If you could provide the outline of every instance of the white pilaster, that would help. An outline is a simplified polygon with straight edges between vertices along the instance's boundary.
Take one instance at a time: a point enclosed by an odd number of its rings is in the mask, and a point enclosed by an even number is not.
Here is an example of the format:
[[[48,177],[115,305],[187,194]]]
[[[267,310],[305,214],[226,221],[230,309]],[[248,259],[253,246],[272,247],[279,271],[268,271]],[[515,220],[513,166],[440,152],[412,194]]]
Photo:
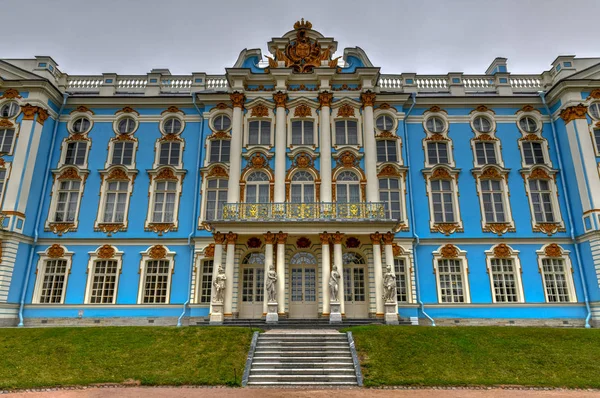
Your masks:
[[[285,246],[288,234],[281,232],[277,234],[277,278],[278,276],[277,285],[278,309],[279,314],[285,314]]]
[[[320,234],[320,238],[322,246],[322,257],[321,261],[322,269],[321,273],[322,277],[322,313],[324,317],[328,316],[330,312],[330,293],[328,284],[330,276],[331,271],[330,262],[330,246],[329,242],[330,238],[330,234],[324,233]]]
[[[580,194],[582,197],[583,211],[600,209],[600,181],[593,139],[590,135],[588,122],[585,118],[578,118],[566,123],[566,129],[576,174]],[[585,205],[589,203],[589,208]],[[571,141],[576,140],[576,142]]]
[[[215,233],[214,235],[215,245],[213,263],[213,268],[211,286],[211,292],[210,307],[209,314],[213,313],[214,282],[217,275],[219,269],[222,265],[223,249],[223,243],[225,239],[224,235],[220,233]],[[198,286],[198,290],[202,287]]]
[[[377,160],[376,145],[373,112],[373,104],[375,100],[375,93],[367,92],[361,95],[361,99],[363,103],[363,114],[362,114],[364,150],[365,154],[365,170],[367,182],[366,185],[366,198],[367,202],[379,202],[379,196],[377,172]]]
[[[226,282],[224,304],[224,314],[227,318],[232,316],[233,287],[234,270],[235,252],[235,245],[238,235],[233,233],[229,233],[226,235],[227,245],[226,264],[225,268]]]
[[[279,203],[285,202],[285,187],[286,165],[286,140],[287,136],[286,127],[286,111],[285,104],[287,96],[285,93],[279,92],[273,96],[277,106],[276,111],[275,146],[276,151],[275,154],[274,202]]]
[[[267,276],[269,272],[271,266],[273,266],[273,257],[274,251],[273,244],[275,239],[275,235],[269,232],[264,235],[265,239],[265,263],[264,268],[264,290],[263,313],[266,315],[268,311],[268,297],[266,285],[267,281]],[[280,301],[281,299],[278,293],[277,296],[277,300]]]
[[[339,287],[338,293],[340,304],[340,311],[344,316],[345,312],[345,301],[344,272],[343,268],[342,251],[342,242],[344,234],[338,232],[332,235],[334,243],[334,263],[340,276]]]
[[[383,317],[384,313],[383,290],[383,273],[381,251],[381,243],[382,235],[378,233],[370,235],[371,240],[373,247],[374,269],[375,292],[376,300],[376,317]]]
[[[321,109],[319,114],[320,140],[320,163],[321,185],[321,202],[332,202],[332,172],[331,149],[330,113],[330,105],[333,97],[332,93],[325,92],[318,95],[321,105]]]
[[[239,184],[241,173],[241,159],[242,145],[243,123],[243,106],[245,99],[244,93],[235,92],[230,95],[233,105],[233,110],[232,127],[230,149],[230,156],[229,183],[227,195],[227,203],[236,203],[240,201],[240,188]]]

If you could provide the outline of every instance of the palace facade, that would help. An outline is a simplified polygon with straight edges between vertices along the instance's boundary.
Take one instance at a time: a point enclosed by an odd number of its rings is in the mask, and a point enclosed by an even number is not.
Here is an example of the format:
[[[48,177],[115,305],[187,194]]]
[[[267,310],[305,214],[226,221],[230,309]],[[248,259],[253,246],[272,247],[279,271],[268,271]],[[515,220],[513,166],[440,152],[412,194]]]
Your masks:
[[[331,299],[328,283],[333,265],[340,274],[339,296],[342,315],[349,319],[384,318],[383,277],[388,264],[396,276],[395,308],[401,319],[415,324],[600,325],[600,59],[558,56],[549,70],[536,75],[510,74],[505,58],[496,58],[484,74],[421,75],[413,73],[382,75],[359,46],[338,51],[336,41],[317,32],[303,19],[289,32],[268,42],[269,57],[256,50],[244,50],[224,75],[173,75],[166,69],[156,69],[144,76],[117,75],[75,76],[62,72],[51,57],[0,60],[0,185],[1,204],[0,325],[193,324],[207,322],[216,308],[212,282],[222,267],[223,301],[217,306],[225,318],[263,318],[267,313],[266,275],[271,267],[275,270],[278,317],[309,319],[329,316]]]

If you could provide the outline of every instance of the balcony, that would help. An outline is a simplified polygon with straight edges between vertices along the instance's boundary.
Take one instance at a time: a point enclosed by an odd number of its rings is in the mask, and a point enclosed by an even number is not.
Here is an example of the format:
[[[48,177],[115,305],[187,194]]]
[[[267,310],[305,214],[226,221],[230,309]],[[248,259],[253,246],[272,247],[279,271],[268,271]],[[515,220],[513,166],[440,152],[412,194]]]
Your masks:
[[[366,221],[383,222],[395,222],[386,211],[384,203],[373,202],[369,203],[332,203],[318,202],[316,203],[228,203],[223,206],[222,213],[213,221],[222,222],[237,222],[241,221],[254,222],[292,222],[296,221],[323,222],[362,222]]]

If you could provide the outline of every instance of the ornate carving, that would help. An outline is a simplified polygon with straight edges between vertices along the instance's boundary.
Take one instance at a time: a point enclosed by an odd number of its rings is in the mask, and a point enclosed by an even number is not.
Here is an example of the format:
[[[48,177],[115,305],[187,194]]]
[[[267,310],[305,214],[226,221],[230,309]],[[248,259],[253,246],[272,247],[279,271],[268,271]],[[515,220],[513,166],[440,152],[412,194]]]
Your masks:
[[[49,113],[44,108],[38,107],[38,115],[36,121],[41,124],[43,125],[46,120],[48,119],[49,115]]]
[[[542,179],[551,179],[551,178],[547,171],[542,168],[537,168],[532,171],[531,172],[528,177],[529,180]]]
[[[105,244],[99,248],[97,252],[98,258],[105,259],[109,259],[114,257],[116,252],[115,250],[111,245]]]
[[[320,234],[319,235],[320,241],[322,245],[329,245],[330,239],[331,238],[330,234],[326,233],[322,233]]]
[[[462,231],[459,227],[459,223],[435,223],[432,229],[432,232],[437,232],[442,233],[447,236],[455,232],[459,232]]]
[[[493,250],[494,257],[499,258],[507,258],[511,256],[512,252],[511,248],[507,245],[503,243],[496,245]]]
[[[224,234],[219,232],[216,232],[212,234],[215,242],[215,244],[223,244],[225,240],[225,236]]]
[[[514,231],[515,229],[508,223],[489,223],[484,225],[483,232],[489,232],[499,235],[497,236],[501,236],[506,233],[510,231]]]
[[[382,237],[383,240],[385,245],[392,245],[394,240],[395,236],[393,233],[389,232],[386,232]]]
[[[205,257],[210,258],[214,257],[215,251],[215,244],[211,243],[204,249],[203,253]]]
[[[430,108],[429,109],[427,112],[432,112],[436,113],[441,112],[447,113],[448,112],[436,105],[435,105]]]
[[[271,86],[272,87],[266,87],[262,84],[259,85],[255,87],[251,88],[249,88],[246,84],[245,86],[245,90],[248,91],[272,91],[275,89]]]
[[[134,113],[139,116],[140,115],[138,111],[129,106],[126,106],[119,110],[114,114],[125,113]]]
[[[295,108],[294,113],[294,117],[308,117],[312,116],[312,109],[308,106],[305,104],[300,104]]]
[[[110,140],[115,141],[124,141],[133,142],[137,141],[137,139],[129,134],[120,134]]]
[[[257,169],[268,168],[268,160],[265,154],[259,152],[255,152],[250,158],[246,167],[247,168],[252,168]]]
[[[524,105],[520,110],[515,113],[516,114],[523,112],[531,112],[535,111],[536,112],[541,113],[539,110],[531,105]]]
[[[587,98],[588,99],[600,99],[600,89],[593,89],[590,94]]]
[[[145,230],[150,231],[158,234],[158,236],[162,236],[165,233],[169,232],[173,230],[175,226],[174,223],[149,223],[147,228]]]
[[[560,257],[563,255],[563,251],[561,247],[557,244],[555,243],[551,243],[546,246],[544,250],[545,255],[549,257]]]
[[[387,103],[383,103],[376,109],[386,110],[391,108],[391,106]]]
[[[348,104],[343,104],[338,110],[337,116],[340,117],[354,117],[355,115],[355,108],[352,106]]]
[[[257,248],[261,247],[262,243],[262,242],[259,238],[255,237],[250,237],[247,242],[247,246],[250,248]]]
[[[363,105],[363,107],[367,107],[369,106],[373,107],[376,98],[376,94],[370,91],[361,94],[361,101]]]
[[[173,180],[177,181],[179,180],[177,176],[176,176],[171,168],[163,168],[163,169],[159,171],[155,177],[155,180]]]
[[[67,167],[69,168],[64,169],[57,179],[60,180],[82,180],[82,179],[78,172],[76,168],[72,167]]]
[[[342,244],[345,234],[341,233],[339,231],[331,235],[334,244]]]
[[[278,233],[277,234],[277,243],[280,244],[286,244],[287,238],[288,238],[288,234],[281,231]]]
[[[395,139],[399,139],[399,137],[395,134],[390,131],[383,131],[378,134],[377,133],[377,138]]]
[[[226,240],[228,245],[233,244],[235,244],[237,240],[238,236],[237,234],[230,232],[226,235]]]
[[[273,233],[272,233],[269,231],[263,235],[265,239],[265,244],[274,244],[276,239],[276,235]]]
[[[440,167],[441,168],[436,168],[433,172],[430,177],[430,180],[449,179],[453,179],[449,172],[446,168]]]
[[[311,242],[308,238],[304,237],[300,237],[296,242],[297,249],[298,248],[308,248],[311,246]]]
[[[398,177],[402,174],[392,165],[385,165],[378,174],[377,176],[380,177]]]
[[[560,114],[560,116],[566,124],[576,119],[586,119],[587,110],[586,106],[582,104],[578,104],[578,105],[565,108]]]
[[[86,134],[80,133],[70,134],[69,137],[64,141],[68,142],[85,141],[90,141],[90,140]]]
[[[227,109],[230,107],[226,104],[221,102],[216,105],[216,109],[222,110]]]
[[[560,230],[565,230],[560,228],[560,224],[556,223],[539,223],[534,226],[533,229],[534,232],[540,232],[545,234],[549,236],[551,236],[556,233]]]
[[[312,166],[312,159],[307,153],[301,152],[294,158],[294,162],[293,163],[294,167],[303,168],[313,167]]]
[[[443,135],[439,133],[435,133],[425,139],[425,141],[434,141],[432,142],[441,141],[449,141],[449,139]]]
[[[9,88],[4,91],[2,96],[0,96],[0,99],[9,99],[22,98],[19,93],[19,91],[13,88]]]
[[[151,259],[163,259],[167,256],[167,251],[165,247],[161,245],[154,245],[149,249],[148,253]]]
[[[75,229],[75,224],[71,223],[50,223],[49,226],[49,230],[59,236],[61,236],[65,233],[76,230]]]
[[[176,106],[169,106],[165,111],[161,112],[161,115],[167,113],[179,113],[186,114]]]
[[[47,249],[47,253],[48,257],[53,258],[60,258],[64,256],[65,252],[65,251],[61,245],[57,244],[53,244]]]
[[[455,246],[451,244],[446,244],[441,248],[440,253],[443,259],[444,258],[457,258],[459,254],[458,248]]]
[[[349,248],[358,248],[360,245],[360,241],[358,238],[354,237],[348,237],[346,240],[346,247]]]
[[[6,119],[0,119],[0,128],[10,128],[14,126],[14,125],[10,120]]]
[[[536,134],[530,133],[532,134],[528,134],[520,138],[519,140],[524,141],[544,141],[542,137]]]
[[[226,140],[230,140],[231,138],[230,134],[224,131],[217,131],[206,138],[209,140],[221,140],[225,139]]]
[[[251,109],[251,117],[267,117],[269,112],[268,108],[264,105],[263,104],[259,104],[257,105]]]
[[[169,133],[162,136],[159,140],[159,141],[164,142],[183,141],[183,139],[177,134],[173,134]]]
[[[238,107],[243,109],[245,100],[245,96],[243,93],[239,92],[235,92],[230,94],[230,98],[232,102],[234,108]]]
[[[404,251],[402,247],[395,243],[393,243],[392,246],[393,254],[395,258],[404,254]]]
[[[79,106],[74,110],[70,113],[72,114],[77,112],[78,113],[89,113],[93,115],[94,115],[94,112],[87,107],[83,105],[82,105],[80,106]]]
[[[309,87],[304,84],[301,84],[296,87],[293,87],[289,85],[287,85],[287,90],[290,91],[317,91],[319,87],[315,86]]]
[[[99,223],[96,229],[94,230],[100,231],[106,233],[109,237],[116,233],[120,231],[125,231],[126,229],[125,225],[122,223]]]
[[[276,106],[276,107],[280,108],[279,107],[286,108],[287,94],[280,91],[276,93],[273,96]]]
[[[347,83],[346,85],[345,83],[340,86],[336,88],[337,87],[332,88],[333,91],[357,91],[361,90],[362,86],[360,84],[355,87],[350,87]]]
[[[23,114],[23,120],[33,120],[38,109],[38,107],[30,105],[31,104],[21,105],[21,110]]]
[[[129,176],[127,174],[123,169],[118,168],[113,170],[109,173],[107,177],[107,181],[116,180],[129,180]]]
[[[344,151],[339,157],[337,161],[338,163],[338,167],[351,167],[358,166],[358,160],[353,153],[349,151]]]
[[[0,155],[0,168],[5,168],[6,164],[6,162],[2,156],[4,155]]]
[[[323,92],[318,95],[318,99],[320,103],[321,107],[330,107],[333,98],[333,94],[329,92]]]
[[[218,165],[214,167],[209,170],[207,177],[228,177],[228,173],[226,169],[223,167]]]
[[[505,177],[494,167],[488,167],[483,171],[479,177],[481,179],[502,179]]]
[[[485,133],[483,134],[481,134],[476,137],[475,136],[475,140],[482,141],[497,141],[497,138],[494,137],[489,134]]]
[[[370,237],[372,244],[376,245],[380,245],[383,235],[379,233],[373,233],[375,234],[370,234]]]

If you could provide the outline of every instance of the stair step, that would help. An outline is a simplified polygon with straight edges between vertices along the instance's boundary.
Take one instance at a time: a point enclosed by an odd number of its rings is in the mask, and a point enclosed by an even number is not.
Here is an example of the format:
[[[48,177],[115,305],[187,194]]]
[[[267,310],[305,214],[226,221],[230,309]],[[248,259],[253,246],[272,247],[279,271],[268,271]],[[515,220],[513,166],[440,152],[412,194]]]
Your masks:
[[[329,357],[330,354],[336,357],[351,357],[351,352],[338,352],[330,351],[332,352],[310,351],[298,351],[290,352],[270,351],[265,352],[255,352],[255,357],[305,357],[307,354],[311,357]]]
[[[307,375],[336,375],[340,374],[354,376],[355,378],[355,373],[354,368],[345,367],[345,368],[298,368],[270,368],[252,369],[249,375],[271,375],[284,376]]]
[[[358,385],[356,381],[352,382],[325,382],[321,381],[299,382],[279,382],[259,381],[261,382],[253,381],[249,381],[247,385],[264,386],[321,386],[325,385],[330,386],[354,386]]]
[[[252,367],[252,371],[264,370],[269,371],[273,371],[288,370],[292,369],[297,370],[304,369],[309,369],[321,371],[334,371],[349,370],[354,372],[354,368],[353,363],[349,363],[341,364],[337,363],[335,364],[323,363],[319,364],[301,363],[292,363],[280,364],[271,362],[266,364],[254,364]]]
[[[280,382],[294,382],[299,383],[320,381],[323,382],[338,382],[351,381],[356,382],[356,375],[287,375],[283,376],[273,375],[250,375],[248,379],[249,382],[259,381]]]
[[[294,364],[303,365],[307,363],[320,364],[330,364],[343,363],[348,364],[353,363],[352,356],[340,356],[332,357],[334,356],[320,357],[287,357],[271,356],[269,357],[257,357],[253,360],[253,364],[275,363],[286,364]]]

